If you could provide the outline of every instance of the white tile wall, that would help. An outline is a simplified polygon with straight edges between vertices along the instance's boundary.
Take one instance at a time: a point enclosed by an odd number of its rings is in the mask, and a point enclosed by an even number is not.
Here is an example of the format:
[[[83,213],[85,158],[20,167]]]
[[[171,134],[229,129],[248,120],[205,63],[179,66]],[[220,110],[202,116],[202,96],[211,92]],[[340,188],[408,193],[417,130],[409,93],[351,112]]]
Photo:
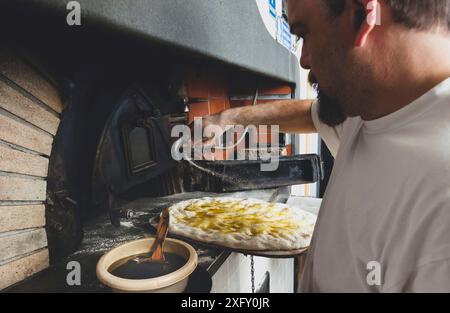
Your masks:
[[[242,254],[232,253],[227,260],[213,277],[213,284],[212,293],[251,293],[251,274],[250,257]],[[270,289],[271,293],[292,293],[294,290],[294,259],[274,259],[255,257],[255,283],[256,289],[264,281],[266,271],[270,271]]]

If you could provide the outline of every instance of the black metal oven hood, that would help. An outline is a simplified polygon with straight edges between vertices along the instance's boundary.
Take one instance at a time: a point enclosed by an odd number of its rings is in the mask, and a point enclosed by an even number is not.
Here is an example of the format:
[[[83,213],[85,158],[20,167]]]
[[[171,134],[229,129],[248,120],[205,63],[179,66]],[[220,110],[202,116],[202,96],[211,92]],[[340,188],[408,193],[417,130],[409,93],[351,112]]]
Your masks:
[[[175,47],[211,60],[214,60],[238,67],[245,70],[294,84],[298,82],[299,72],[299,62],[291,52],[275,42],[267,31],[260,14],[255,0],[150,0],[134,0],[130,1],[116,0],[79,0],[82,12],[82,26],[88,26],[97,25],[102,28],[107,28],[140,37],[144,40],[152,43]],[[53,12],[61,23],[65,23],[68,11],[66,7],[68,1],[54,0],[14,0],[14,5],[21,5],[24,9],[24,18],[29,18],[30,7],[37,7],[49,12]]]

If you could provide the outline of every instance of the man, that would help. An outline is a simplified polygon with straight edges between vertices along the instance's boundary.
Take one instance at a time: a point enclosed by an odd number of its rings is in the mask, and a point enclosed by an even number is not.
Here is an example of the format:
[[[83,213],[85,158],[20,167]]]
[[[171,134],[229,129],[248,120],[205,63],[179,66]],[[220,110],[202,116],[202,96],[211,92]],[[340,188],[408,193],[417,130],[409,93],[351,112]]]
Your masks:
[[[304,39],[301,66],[311,70],[311,81],[318,86],[319,102],[293,100],[235,109],[204,119],[204,126],[215,124],[223,126],[233,124],[278,124],[283,132],[311,133],[318,131],[336,158],[335,167],[323,201],[299,291],[311,292],[450,292],[450,1],[439,0],[288,0],[289,21],[293,32]]]

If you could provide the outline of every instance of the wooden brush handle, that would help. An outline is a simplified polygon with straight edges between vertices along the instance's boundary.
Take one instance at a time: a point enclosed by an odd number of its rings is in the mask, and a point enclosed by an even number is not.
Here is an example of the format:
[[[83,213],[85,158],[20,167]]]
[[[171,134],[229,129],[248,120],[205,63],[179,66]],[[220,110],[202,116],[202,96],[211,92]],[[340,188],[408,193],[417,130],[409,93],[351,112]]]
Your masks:
[[[163,249],[164,242],[168,233],[170,218],[169,211],[167,207],[160,215],[160,219],[157,226],[156,239],[152,246],[151,251],[151,261],[158,262],[164,262],[165,260]]]

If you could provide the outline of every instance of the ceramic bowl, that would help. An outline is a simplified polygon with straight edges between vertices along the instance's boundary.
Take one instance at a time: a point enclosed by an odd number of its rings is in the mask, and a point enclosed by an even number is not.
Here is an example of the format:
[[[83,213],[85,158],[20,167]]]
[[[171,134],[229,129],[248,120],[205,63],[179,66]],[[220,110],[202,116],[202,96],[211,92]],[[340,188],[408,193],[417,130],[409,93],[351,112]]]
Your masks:
[[[148,279],[136,280],[124,279],[113,275],[109,272],[109,268],[118,261],[131,256],[147,253],[155,239],[153,238],[147,238],[124,244],[118,247],[113,249],[101,257],[97,264],[96,273],[99,280],[105,285],[111,288],[114,292],[135,293],[180,293],[184,291],[187,285],[189,277],[197,267],[198,261],[198,256],[194,248],[190,245],[182,241],[173,239],[167,238],[164,245],[164,252],[176,254],[186,259],[185,265],[176,271],[160,277]]]

